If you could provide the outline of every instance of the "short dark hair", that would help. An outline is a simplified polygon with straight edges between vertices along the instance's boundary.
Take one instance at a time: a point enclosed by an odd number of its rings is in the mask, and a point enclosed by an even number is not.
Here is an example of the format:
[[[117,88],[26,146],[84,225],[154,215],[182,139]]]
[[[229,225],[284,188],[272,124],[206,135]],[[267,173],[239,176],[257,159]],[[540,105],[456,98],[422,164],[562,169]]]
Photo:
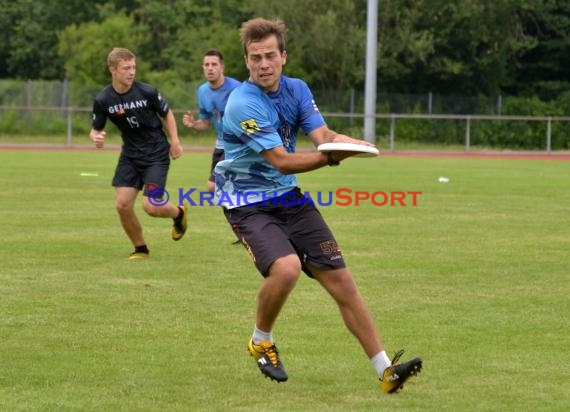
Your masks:
[[[209,49],[204,55],[204,57],[209,56],[217,56],[222,64],[224,62],[224,58],[222,53],[218,50],[214,49]]]

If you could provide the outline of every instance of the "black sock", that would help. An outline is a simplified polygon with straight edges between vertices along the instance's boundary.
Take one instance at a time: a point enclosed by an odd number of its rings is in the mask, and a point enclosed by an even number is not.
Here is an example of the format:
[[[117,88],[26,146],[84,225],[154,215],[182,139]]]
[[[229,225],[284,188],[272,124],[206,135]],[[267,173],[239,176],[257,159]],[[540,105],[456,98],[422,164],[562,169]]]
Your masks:
[[[183,216],[184,212],[182,208],[180,207],[178,207],[179,211],[177,217],[176,216],[175,220],[181,220]]]
[[[135,249],[135,253],[149,253],[149,249],[148,249],[147,245],[142,245],[140,246],[136,246]]]

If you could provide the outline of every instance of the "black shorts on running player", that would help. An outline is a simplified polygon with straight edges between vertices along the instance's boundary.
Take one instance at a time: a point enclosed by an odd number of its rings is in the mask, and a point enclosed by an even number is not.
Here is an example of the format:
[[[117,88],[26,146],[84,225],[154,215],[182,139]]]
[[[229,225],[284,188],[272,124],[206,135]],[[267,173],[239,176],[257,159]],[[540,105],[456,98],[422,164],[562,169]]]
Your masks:
[[[115,187],[133,187],[139,190],[144,189],[144,195],[148,195],[149,191],[158,188],[165,188],[170,164],[170,160],[168,155],[157,160],[135,159],[129,157],[121,154],[119,158],[112,184]],[[154,197],[158,199],[162,197],[158,195]]]

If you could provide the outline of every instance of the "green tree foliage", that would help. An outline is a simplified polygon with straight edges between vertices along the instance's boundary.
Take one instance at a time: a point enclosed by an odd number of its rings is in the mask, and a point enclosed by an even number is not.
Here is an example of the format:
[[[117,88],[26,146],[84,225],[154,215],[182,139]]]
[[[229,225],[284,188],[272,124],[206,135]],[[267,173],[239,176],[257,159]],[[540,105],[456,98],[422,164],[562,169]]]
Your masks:
[[[527,2],[519,0],[486,1],[468,0],[451,2],[446,0],[386,1],[391,7],[381,18],[380,28],[381,70],[382,84],[386,90],[402,92],[419,93],[434,91],[445,94],[490,95],[501,94],[502,86],[509,83],[511,68],[522,54],[536,45],[536,39],[524,34],[521,13]]]
[[[180,2],[172,7],[174,11],[166,21],[161,7],[152,7],[150,1],[136,13],[138,22],[144,25],[152,35],[152,43],[146,48],[152,52],[144,56],[152,62],[153,69],[157,70],[168,69],[175,70],[183,81],[192,81],[203,80],[201,67],[203,55],[208,49],[219,49],[225,56],[226,74],[242,79],[246,76],[241,49],[239,43],[238,22],[227,18],[243,14],[243,20],[247,19],[248,14],[241,11],[242,7],[238,1],[215,1],[213,2]],[[152,51],[161,50],[160,54]]]
[[[363,83],[365,62],[366,14],[367,5],[365,0],[350,1],[344,0],[330,0],[325,3],[318,0],[291,0],[287,1],[273,0],[256,0],[251,2],[257,10],[262,10],[260,17],[282,19],[288,27],[288,40],[286,46],[288,53],[288,60],[285,70],[287,75],[302,77],[315,88],[326,90],[335,89],[345,90]]]
[[[58,32],[71,24],[89,21],[96,17],[96,6],[105,1],[101,0],[90,1],[88,7],[84,1],[72,0],[52,0],[48,1],[28,0],[0,0],[0,22],[2,26],[2,41],[0,47],[0,77],[7,77],[27,79],[64,79],[64,66],[65,61],[57,54]]]
[[[562,92],[570,90],[570,72],[568,68],[570,64],[570,1],[536,0],[524,10],[522,17],[525,32],[536,41],[535,46],[524,54],[518,62],[517,69],[513,74],[511,83],[506,91],[528,96],[536,95],[546,99],[552,99]]]
[[[141,30],[134,24],[133,19],[120,12],[114,14],[110,17],[104,19],[100,22],[90,22],[79,26],[71,25],[60,33],[59,52],[65,61],[66,78],[88,85],[95,84],[103,84],[109,82],[109,74],[106,59],[109,52],[113,47],[125,47],[131,49],[136,55],[146,41],[146,32]],[[138,71],[144,73],[148,64],[142,58],[137,64]]]
[[[202,79],[200,63],[204,52],[210,48],[220,49],[226,57],[226,73],[240,79],[246,76],[238,31],[242,22],[252,17],[282,18],[288,26],[288,59],[285,74],[302,77],[318,90],[334,90],[364,89],[367,0],[95,0],[87,3],[76,0],[0,0],[0,23],[4,29],[0,35],[0,78],[33,79],[67,79],[96,83],[106,79],[105,57],[111,47],[121,45],[131,47],[151,74],[162,73],[170,79],[193,82]],[[378,82],[381,92],[480,95],[539,95],[550,100],[569,89],[570,73],[566,68],[570,62],[570,2],[557,0],[378,0]]]

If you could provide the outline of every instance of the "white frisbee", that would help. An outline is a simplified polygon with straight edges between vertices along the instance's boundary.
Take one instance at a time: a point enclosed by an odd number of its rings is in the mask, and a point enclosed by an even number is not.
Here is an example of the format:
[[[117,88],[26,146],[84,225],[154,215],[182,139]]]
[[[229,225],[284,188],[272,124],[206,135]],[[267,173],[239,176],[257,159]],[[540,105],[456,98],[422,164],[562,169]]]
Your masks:
[[[324,143],[318,146],[317,150],[321,152],[344,151],[359,152],[353,157],[375,157],[379,155],[379,151],[376,147],[372,146],[363,145],[354,143],[345,143],[340,142],[336,143]]]

